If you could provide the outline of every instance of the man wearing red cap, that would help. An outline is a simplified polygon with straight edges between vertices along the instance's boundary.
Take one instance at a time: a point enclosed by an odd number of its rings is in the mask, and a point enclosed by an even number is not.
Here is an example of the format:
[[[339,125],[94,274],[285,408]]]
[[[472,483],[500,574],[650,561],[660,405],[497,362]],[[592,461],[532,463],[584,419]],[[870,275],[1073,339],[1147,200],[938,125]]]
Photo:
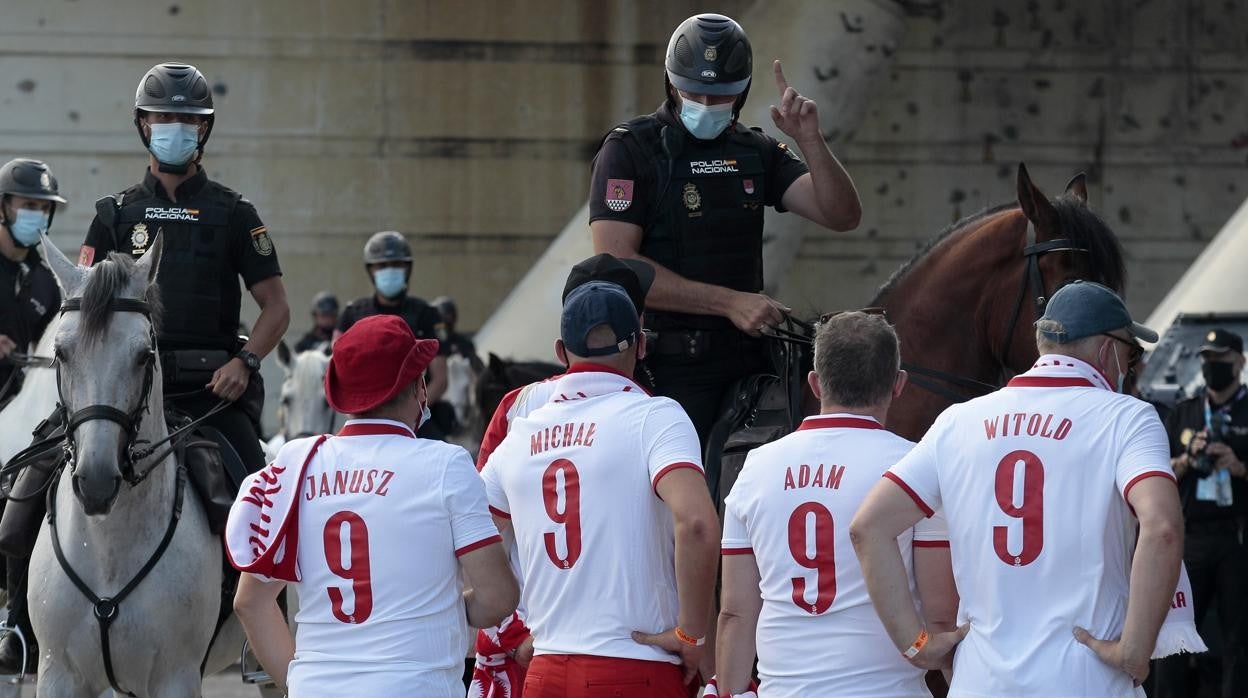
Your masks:
[[[483,627],[495,624],[514,611],[519,591],[486,504],[484,488],[467,453],[460,447],[414,436],[428,412],[424,372],[439,350],[437,340],[417,340],[405,322],[396,316],[374,316],[359,321],[338,340],[324,381],[328,404],[349,418],[338,435],[296,440],[285,445],[273,463],[246,481],[231,512],[225,538],[232,563],[244,573],[234,603],[260,662],[290,695],[388,695],[463,696],[461,650],[468,641],[468,625]],[[293,582],[299,595],[298,642],[293,642],[275,599],[285,582]],[[472,588],[461,595],[460,572]]]

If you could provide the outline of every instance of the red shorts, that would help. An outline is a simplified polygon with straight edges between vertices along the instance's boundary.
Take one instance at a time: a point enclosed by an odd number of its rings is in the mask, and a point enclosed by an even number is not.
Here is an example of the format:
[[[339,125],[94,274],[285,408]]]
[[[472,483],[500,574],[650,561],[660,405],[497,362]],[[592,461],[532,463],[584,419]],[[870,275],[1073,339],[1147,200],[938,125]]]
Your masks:
[[[681,666],[664,662],[579,655],[563,655],[545,654],[535,656],[528,668],[524,688],[524,698],[689,698],[698,689],[685,685]]]

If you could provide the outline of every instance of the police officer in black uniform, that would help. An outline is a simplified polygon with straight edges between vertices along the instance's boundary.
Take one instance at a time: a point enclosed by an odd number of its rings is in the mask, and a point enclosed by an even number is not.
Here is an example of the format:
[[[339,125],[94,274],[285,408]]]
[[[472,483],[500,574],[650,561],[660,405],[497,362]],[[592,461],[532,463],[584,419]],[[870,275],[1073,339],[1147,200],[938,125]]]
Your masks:
[[[364,247],[363,260],[374,289],[374,294],[354,300],[344,308],[334,335],[335,340],[361,318],[381,314],[396,314],[405,320],[418,339],[438,339],[440,343],[439,354],[430,365],[427,380],[429,405],[433,405],[442,399],[447,386],[447,368],[446,359],[450,351],[444,324],[438,311],[422,299],[408,294],[413,261],[410,245],[400,233],[393,231],[382,231],[371,236]],[[430,420],[425,420],[418,434],[425,438],[444,438],[447,431]]]
[[[327,291],[322,291],[315,296],[312,302],[311,312],[313,324],[310,330],[302,336],[295,346],[295,353],[311,350],[322,344],[327,345],[332,342],[334,331],[337,327],[339,316],[339,305],[337,297]]]
[[[447,337],[446,342],[450,346],[449,354],[453,356],[460,356],[468,361],[474,373],[479,375],[484,369],[484,365],[477,353],[474,342],[468,335],[457,331],[458,312],[455,301],[450,296],[438,296],[431,303],[441,316]]]
[[[762,237],[765,206],[791,211],[831,229],[842,231],[857,227],[861,207],[851,179],[827,147],[820,132],[816,104],[788,86],[778,60],[772,67],[780,98],[770,112],[776,126],[796,142],[806,163],[791,148],[759,130],[739,124],[738,118],[750,88],[752,49],[743,29],[729,17],[703,13],[685,20],[671,37],[666,54],[666,102],[655,112],[618,126],[606,136],[594,161],[590,195],[591,227],[595,251],[650,261],[657,274],[646,300],[646,329],[657,334],[646,363],[655,392],[675,399],[686,409],[704,445],[728,389],[741,376],[770,371],[761,337],[780,322],[788,308],[763,294]]]
[[[164,62],[150,69],[139,82],[135,97],[134,124],[148,153],[148,168],[141,182],[115,195],[101,198],[80,254],[80,263],[89,265],[103,260],[110,251],[139,256],[149,250],[158,235],[164,240],[157,280],[163,308],[158,337],[166,402],[196,418],[224,399],[233,403],[206,423],[222,432],[248,472],[260,469],[265,461],[258,434],[264,394],[259,374],[260,360],[274,348],[288,327],[290,314],[275,248],[254,206],[240,194],[208,178],[200,163],[215,120],[212,94],[205,76],[192,65]],[[261,310],[248,339],[238,337],[241,302],[240,277]],[[242,473],[229,473],[237,486]]]
[[[1238,334],[1222,328],[1209,331],[1199,353],[1205,387],[1197,396],[1178,402],[1164,421],[1170,438],[1171,460],[1179,486],[1185,521],[1184,558],[1190,577],[1196,623],[1202,623],[1211,606],[1217,606],[1217,623],[1221,630],[1221,679],[1216,681],[1216,664],[1203,657],[1196,657],[1201,695],[1248,696],[1248,544],[1244,541],[1248,526],[1248,397],[1248,389],[1240,380],[1245,364],[1243,340]],[[1168,657],[1157,662],[1153,696],[1166,697],[1194,695],[1194,683],[1187,674],[1191,654]]]
[[[37,251],[41,233],[48,230],[58,204],[67,202],[59,194],[57,182],[44,162],[28,159],[15,159],[0,167],[0,406],[17,393],[21,385],[22,369],[8,358],[14,352],[27,353],[38,341],[60,305],[60,292],[54,278]]]

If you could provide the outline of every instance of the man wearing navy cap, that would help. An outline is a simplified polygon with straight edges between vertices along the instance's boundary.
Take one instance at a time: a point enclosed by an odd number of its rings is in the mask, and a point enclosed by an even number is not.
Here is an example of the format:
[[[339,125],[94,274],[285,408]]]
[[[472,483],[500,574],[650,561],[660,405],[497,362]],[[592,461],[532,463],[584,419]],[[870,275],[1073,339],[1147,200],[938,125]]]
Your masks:
[[[1164,431],[1153,407],[1121,392],[1124,382],[1142,353],[1136,339],[1156,342],[1157,334],[1133,321],[1121,299],[1110,289],[1091,282],[1075,282],[1060,288],[1035,326],[1040,357],[1031,369],[1011,380],[1004,389],[947,409],[922,439],[873,489],[849,527],[873,604],[898,651],[922,669],[947,667],[956,644],[950,695],[1133,696],[1149,671],[1149,660],[1176,589],[1182,554],[1182,519]],[[897,545],[897,536],[942,507],[947,517],[956,585],[961,597],[958,632],[928,633],[917,612]]]
[[[1198,395],[1177,403],[1165,421],[1170,440],[1171,462],[1178,480],[1185,521],[1185,559],[1192,584],[1193,608],[1197,624],[1201,623],[1211,605],[1216,605],[1221,633],[1222,667],[1219,696],[1248,696],[1248,596],[1243,588],[1248,581],[1248,548],[1243,541],[1248,510],[1248,406],[1248,391],[1240,381],[1245,362],[1242,337],[1221,327],[1208,332],[1199,351],[1204,387]],[[1186,657],[1173,657],[1158,662],[1156,696],[1187,696],[1195,682],[1187,675],[1189,664]],[[1199,685],[1218,684],[1215,665],[1198,661]]]
[[[592,695],[618,695],[687,698],[708,634],[717,561],[718,521],[704,481],[696,432],[682,408],[670,399],[650,396],[630,376],[646,349],[638,311],[624,288],[610,282],[592,281],[576,287],[565,297],[556,354],[570,368],[549,382],[552,398],[510,422],[509,433],[481,469],[490,506],[501,529],[514,531],[522,580],[522,603],[532,635],[533,658],[524,683],[525,698]]]

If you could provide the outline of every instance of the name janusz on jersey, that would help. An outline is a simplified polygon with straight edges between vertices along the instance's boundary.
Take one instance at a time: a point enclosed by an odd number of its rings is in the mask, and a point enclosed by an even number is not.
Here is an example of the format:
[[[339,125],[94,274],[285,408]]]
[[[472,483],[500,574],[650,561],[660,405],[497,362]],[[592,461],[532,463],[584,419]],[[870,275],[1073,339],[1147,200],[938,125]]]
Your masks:
[[[732,159],[726,160],[720,159],[705,161],[691,161],[691,170],[693,174],[737,173],[740,171],[737,167],[737,161]]]
[[[144,218],[150,220],[173,220],[198,221],[200,210],[179,207],[175,208],[151,207],[147,207],[145,210]]]

